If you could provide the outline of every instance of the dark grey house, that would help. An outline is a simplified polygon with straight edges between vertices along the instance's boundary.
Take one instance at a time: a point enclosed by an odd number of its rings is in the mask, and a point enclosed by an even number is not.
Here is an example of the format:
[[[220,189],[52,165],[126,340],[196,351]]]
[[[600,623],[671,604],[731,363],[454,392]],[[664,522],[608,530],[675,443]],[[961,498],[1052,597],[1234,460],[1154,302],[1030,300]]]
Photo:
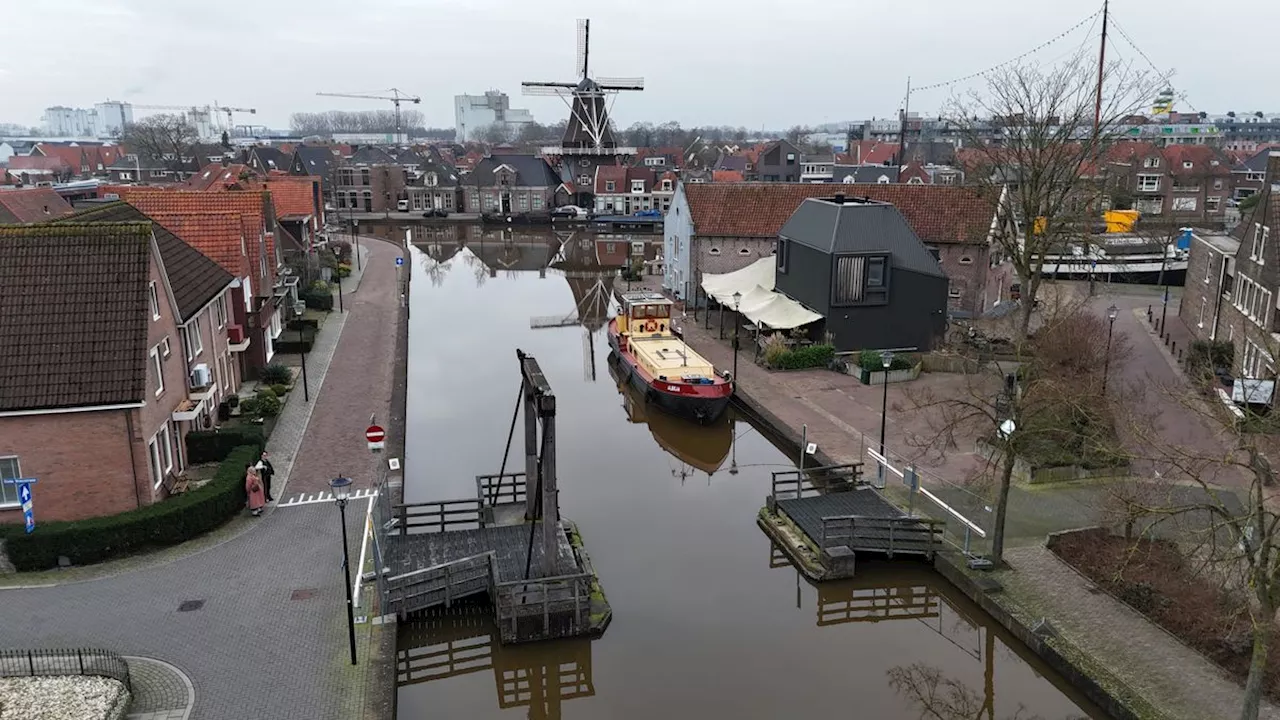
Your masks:
[[[761,152],[755,175],[762,181],[769,182],[799,182],[801,178],[801,153],[798,148],[787,140],[783,139],[773,142]]]
[[[807,198],[778,232],[776,289],[825,316],[825,331],[832,334],[837,351],[869,349],[931,349],[944,334],[949,283],[938,261],[892,204],[836,195],[831,198]]]

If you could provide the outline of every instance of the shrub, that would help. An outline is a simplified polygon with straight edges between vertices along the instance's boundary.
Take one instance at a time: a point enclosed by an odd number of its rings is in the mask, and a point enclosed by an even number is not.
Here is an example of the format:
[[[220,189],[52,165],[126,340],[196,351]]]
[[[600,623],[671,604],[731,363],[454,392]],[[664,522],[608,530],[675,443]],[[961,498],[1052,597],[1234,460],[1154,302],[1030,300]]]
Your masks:
[[[770,336],[766,343],[764,350],[764,358],[767,365],[771,367],[780,367],[779,363],[782,357],[789,352],[784,340],[780,335],[775,334]]]
[[[272,384],[269,389],[278,397],[283,397],[289,390],[289,386],[282,384]]]
[[[314,344],[316,332],[309,330],[303,331],[285,331],[275,340],[274,345],[276,352],[286,354],[295,354],[303,352],[310,352]]]
[[[252,418],[261,417],[260,412],[260,401],[255,397],[244,398],[240,403],[241,413],[244,417]]]
[[[212,431],[190,431],[186,437],[187,460],[191,464],[197,464],[225,460],[232,451],[242,446],[255,446],[261,448],[265,443],[262,428],[254,426],[236,426]]]
[[[791,350],[785,350],[778,359],[774,367],[786,369],[826,368],[834,358],[835,348],[830,345],[812,345]]]
[[[282,407],[282,403],[274,392],[269,388],[263,388],[259,390],[256,398],[258,402],[257,409],[257,414],[262,417],[274,417],[278,415]]]
[[[319,320],[315,318],[296,318],[286,322],[286,329],[293,331],[309,330],[313,331],[317,331],[319,327]]]
[[[280,363],[272,363],[262,368],[259,373],[259,378],[264,384],[271,385],[283,384],[288,385],[292,380],[292,371],[286,366]]]
[[[881,351],[863,350],[858,354],[858,366],[862,369],[871,372],[884,372],[882,355]],[[892,359],[889,370],[904,370],[913,367],[911,360],[901,354],[895,354]]]
[[[310,290],[300,294],[300,298],[305,304],[308,309],[326,311],[332,311],[334,303],[332,294],[327,288],[322,291]]]
[[[340,278],[345,278],[351,276],[352,269],[350,265],[344,264],[339,264],[335,271],[335,275]]]
[[[59,556],[66,556],[74,565],[87,565],[151,549],[176,545],[213,530],[241,511],[245,504],[244,470],[260,456],[261,446],[256,444],[234,448],[222,463],[213,479],[199,488],[143,508],[115,515],[70,522],[43,522],[32,534],[26,534],[18,525],[5,528],[7,555],[20,572],[57,568]]]
[[[347,261],[351,256],[352,244],[346,241],[335,241],[330,244],[331,252],[336,251],[338,260]]]

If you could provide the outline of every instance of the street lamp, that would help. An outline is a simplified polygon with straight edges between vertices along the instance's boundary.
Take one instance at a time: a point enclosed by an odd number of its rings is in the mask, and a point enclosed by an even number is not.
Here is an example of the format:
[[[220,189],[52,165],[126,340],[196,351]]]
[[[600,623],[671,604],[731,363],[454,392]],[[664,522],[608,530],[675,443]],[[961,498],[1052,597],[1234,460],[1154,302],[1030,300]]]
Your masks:
[[[340,314],[345,312],[341,280],[341,276],[337,274],[336,268],[333,274],[337,279],[340,309]],[[335,246],[333,252],[335,256],[335,260],[339,259],[340,255],[340,249]]]
[[[882,410],[882,421],[880,431],[880,437],[879,450],[882,460],[879,465],[879,475],[883,478],[884,465],[887,460],[885,453],[885,447],[887,416],[887,399],[888,373],[893,361],[894,356],[891,351],[882,351],[881,358],[884,371],[883,383]]]
[[[297,327],[299,352],[300,354],[302,379],[304,388],[304,401],[309,403],[309,384],[307,376],[305,332],[303,324],[299,321],[295,326]],[[295,319],[300,321],[303,317],[305,313],[305,303],[299,303],[294,305],[295,315]]]
[[[349,499],[351,486],[353,482],[350,478],[340,476],[330,480],[329,484],[332,490],[336,504],[340,510],[343,542],[343,565],[345,580],[347,614],[349,633],[350,656],[352,665],[357,665],[356,644],[354,622],[354,613],[347,533],[345,514],[345,508]]]
[[[355,256],[357,270],[361,269],[361,263],[359,247],[359,236],[358,232],[359,222],[359,218],[353,218],[353,253]]]
[[[739,291],[735,291],[733,295],[735,318],[735,329],[733,345],[734,352],[733,367],[733,377],[736,388],[737,378],[738,362],[739,340],[739,335],[741,324],[741,318],[739,312],[740,302],[742,295]]]
[[[1104,357],[1104,374],[1102,388],[1104,395],[1106,394],[1107,381],[1109,373],[1109,369],[1110,351],[1115,320],[1118,314],[1118,309],[1113,303],[1107,310],[1107,316],[1109,321],[1108,334],[1106,353]]]

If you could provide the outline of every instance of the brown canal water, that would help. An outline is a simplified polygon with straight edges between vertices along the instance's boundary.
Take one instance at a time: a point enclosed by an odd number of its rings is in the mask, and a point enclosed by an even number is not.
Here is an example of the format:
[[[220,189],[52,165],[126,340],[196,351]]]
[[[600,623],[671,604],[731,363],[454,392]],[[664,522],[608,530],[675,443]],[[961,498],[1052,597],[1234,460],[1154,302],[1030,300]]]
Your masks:
[[[606,238],[534,228],[492,232],[472,226],[413,226],[406,501],[474,497],[474,476],[499,470],[520,382],[515,352],[517,347],[537,357],[558,399],[557,432],[561,513],[578,524],[613,611],[613,622],[602,638],[502,647],[485,608],[460,608],[402,625],[398,645],[398,718],[785,718],[834,717],[909,720],[923,716],[916,696],[931,689],[953,710],[929,717],[956,718],[1104,718],[930,568],[912,563],[861,563],[856,580],[812,586],[786,563],[754,521],[768,491],[770,472],[795,466],[760,430],[731,415],[713,427],[696,427],[647,409],[612,378],[601,321],[604,312],[592,295],[601,262],[618,265],[634,239],[660,242],[655,236]],[[572,318],[578,306],[583,325],[531,329],[531,319]],[[404,239],[404,226],[366,227],[361,229]],[[510,468],[523,463],[519,445],[512,448]]]

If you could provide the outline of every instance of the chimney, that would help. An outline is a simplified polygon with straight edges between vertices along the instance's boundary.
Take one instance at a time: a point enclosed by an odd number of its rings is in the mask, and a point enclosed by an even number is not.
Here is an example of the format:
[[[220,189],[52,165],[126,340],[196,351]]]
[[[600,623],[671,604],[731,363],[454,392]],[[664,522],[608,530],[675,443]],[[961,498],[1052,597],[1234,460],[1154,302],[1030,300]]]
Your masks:
[[[836,193],[834,196],[833,201],[835,204],[842,205],[845,203],[846,197],[844,193]]]

